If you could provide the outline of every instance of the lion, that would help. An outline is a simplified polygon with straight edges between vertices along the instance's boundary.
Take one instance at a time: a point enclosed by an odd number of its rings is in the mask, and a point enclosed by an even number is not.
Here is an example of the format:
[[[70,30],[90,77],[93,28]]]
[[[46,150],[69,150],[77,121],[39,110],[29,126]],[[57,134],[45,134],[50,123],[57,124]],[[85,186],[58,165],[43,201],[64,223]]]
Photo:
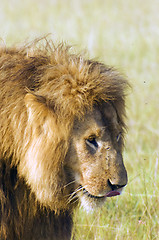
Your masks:
[[[124,145],[124,138],[126,126],[125,121],[125,99],[128,82],[117,70],[98,61],[87,59],[83,55],[72,53],[70,47],[63,43],[55,46],[53,42],[45,39],[46,43],[39,41],[19,47],[1,47],[0,52],[0,169],[0,240],[41,240],[46,239],[67,240],[71,238],[73,210],[80,204],[88,211],[101,206],[108,197],[120,195],[127,182],[127,173],[123,162],[122,153]]]

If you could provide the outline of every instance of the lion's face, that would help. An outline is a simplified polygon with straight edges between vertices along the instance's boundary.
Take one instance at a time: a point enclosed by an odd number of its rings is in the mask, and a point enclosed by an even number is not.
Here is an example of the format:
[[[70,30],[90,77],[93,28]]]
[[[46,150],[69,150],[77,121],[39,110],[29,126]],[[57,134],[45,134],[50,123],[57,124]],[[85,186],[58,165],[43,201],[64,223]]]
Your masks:
[[[58,210],[68,208],[72,208],[78,198],[86,209],[91,209],[102,204],[107,197],[115,196],[120,194],[123,188],[127,183],[127,174],[122,160],[123,130],[119,117],[114,106],[110,103],[103,103],[86,112],[83,118],[74,119],[74,124],[62,124],[62,121],[57,119],[53,111],[51,111],[33,95],[28,93],[25,99],[28,112],[28,125],[25,137],[24,154],[18,168],[19,173],[26,179],[27,183],[35,194],[38,201],[43,205],[48,206],[52,209]]]
[[[72,195],[72,199],[78,196],[82,204],[87,209],[92,209],[92,208],[100,205],[104,202],[107,197],[115,196],[120,194],[123,188],[127,183],[127,174],[126,170],[124,166],[121,152],[122,144],[122,130],[119,123],[118,124],[117,114],[114,108],[110,103],[106,103],[101,109],[99,107],[95,107],[93,111],[87,112],[83,121],[76,121],[73,130],[71,147],[68,155],[69,159],[68,163],[69,167],[73,173],[75,181],[75,190]]]

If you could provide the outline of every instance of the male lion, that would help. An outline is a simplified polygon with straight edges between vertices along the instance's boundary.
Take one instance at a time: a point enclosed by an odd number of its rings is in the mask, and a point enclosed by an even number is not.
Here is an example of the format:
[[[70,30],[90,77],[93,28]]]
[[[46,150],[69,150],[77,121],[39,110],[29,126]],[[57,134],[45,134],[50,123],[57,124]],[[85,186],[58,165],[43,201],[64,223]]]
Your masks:
[[[28,47],[0,48],[0,55],[0,240],[39,240],[46,239],[67,240],[71,238],[72,220],[72,211],[79,201],[87,209],[91,209],[104,203],[107,197],[111,197],[120,194],[123,188],[127,183],[127,175],[122,158],[123,138],[125,126],[125,91],[128,85],[127,81],[114,69],[96,61],[88,60],[79,55],[71,54],[69,48],[62,43],[56,48],[53,43],[48,41],[40,47],[38,43]]]

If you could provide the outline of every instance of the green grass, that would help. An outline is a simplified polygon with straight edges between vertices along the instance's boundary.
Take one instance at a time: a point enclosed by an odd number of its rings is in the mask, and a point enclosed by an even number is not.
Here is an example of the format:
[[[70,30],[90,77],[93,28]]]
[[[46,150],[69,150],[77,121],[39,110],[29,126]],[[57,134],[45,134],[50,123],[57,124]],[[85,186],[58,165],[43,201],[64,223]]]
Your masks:
[[[159,27],[158,0],[93,0],[13,0],[0,0],[0,36],[8,46],[14,43],[23,41],[27,39],[31,40],[35,37],[48,33],[52,33],[52,38],[57,42],[63,40],[71,44],[75,45],[78,50],[87,49],[87,55],[102,61],[107,64],[114,65],[129,78],[132,86],[132,90],[127,100],[128,126],[128,133],[126,139],[126,148],[124,152],[125,163],[128,171],[129,183],[122,196],[109,199],[102,209],[97,209],[93,214],[86,214],[81,208],[76,212],[74,218],[75,225],[74,230],[75,240],[90,239],[102,240],[109,239],[124,240],[134,239],[140,240],[159,239],[159,132]]]

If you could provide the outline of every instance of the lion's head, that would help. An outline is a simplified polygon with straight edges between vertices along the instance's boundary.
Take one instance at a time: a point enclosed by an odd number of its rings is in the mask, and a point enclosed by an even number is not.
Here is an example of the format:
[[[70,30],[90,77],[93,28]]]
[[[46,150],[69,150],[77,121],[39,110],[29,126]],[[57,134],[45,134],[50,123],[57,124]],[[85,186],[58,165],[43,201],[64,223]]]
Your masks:
[[[104,202],[106,198],[120,194],[123,188],[127,183],[127,175],[122,158],[123,140],[125,125],[125,90],[128,85],[127,81],[115,70],[101,63],[90,60],[86,60],[81,56],[69,53],[68,48],[61,45],[57,48],[50,46],[46,49],[36,49],[31,51],[24,49],[12,51],[11,53],[16,60],[15,68],[12,75],[18,83],[16,88],[15,95],[16,103],[12,102],[12,112],[10,115],[11,123],[13,118],[12,130],[15,134],[14,147],[16,150],[13,164],[17,165],[18,172],[19,176],[23,177],[38,201],[43,205],[57,211],[63,210],[68,208],[71,209],[74,203],[79,199],[86,208],[92,208],[99,205]]]

